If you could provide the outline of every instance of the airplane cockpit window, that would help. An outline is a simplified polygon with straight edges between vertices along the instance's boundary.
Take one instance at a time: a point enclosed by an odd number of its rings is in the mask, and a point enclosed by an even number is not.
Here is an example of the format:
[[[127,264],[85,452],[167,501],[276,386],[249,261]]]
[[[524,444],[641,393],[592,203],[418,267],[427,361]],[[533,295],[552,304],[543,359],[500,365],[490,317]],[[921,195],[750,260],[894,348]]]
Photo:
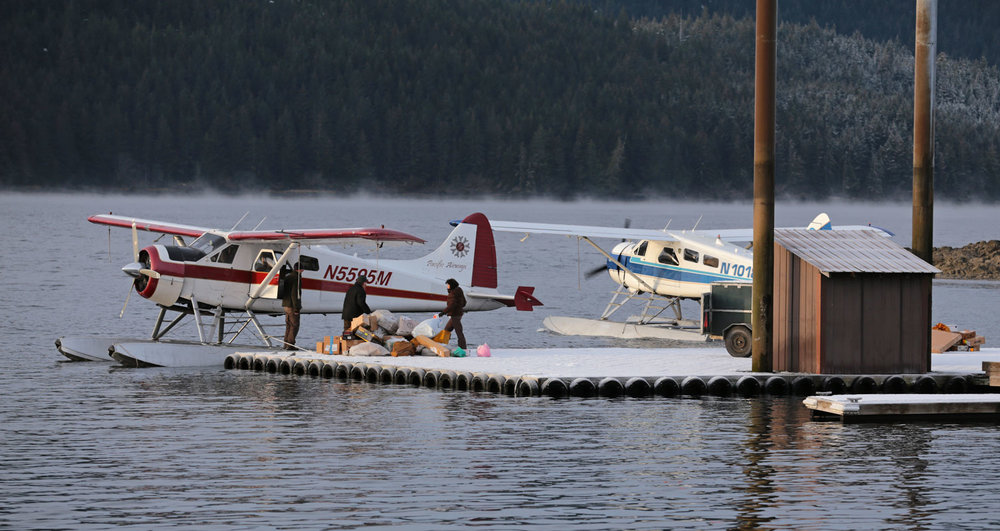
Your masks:
[[[219,248],[226,243],[226,239],[224,237],[208,233],[205,233],[190,243],[188,247],[201,251],[205,255],[210,254],[215,250]]]
[[[703,255],[703,264],[709,267],[719,267],[719,259],[715,257],[708,255]]]
[[[254,271],[261,272],[269,272],[274,267],[276,260],[273,251],[269,250],[263,250],[258,256],[254,264]]]
[[[674,265],[678,265],[678,261],[675,253],[673,248],[668,247],[664,247],[661,252],[658,258],[658,262],[662,264]]]
[[[299,260],[300,265],[303,270],[310,271],[319,271],[319,260],[315,257],[310,256],[306,255],[300,255]]]
[[[684,260],[697,263],[699,259],[699,252],[689,249],[684,249]]]
[[[211,257],[210,261],[219,263],[232,264],[239,246],[234,244],[223,248],[221,251]]]
[[[642,241],[639,245],[636,250],[636,255],[640,257],[644,257],[646,253],[648,241]]]

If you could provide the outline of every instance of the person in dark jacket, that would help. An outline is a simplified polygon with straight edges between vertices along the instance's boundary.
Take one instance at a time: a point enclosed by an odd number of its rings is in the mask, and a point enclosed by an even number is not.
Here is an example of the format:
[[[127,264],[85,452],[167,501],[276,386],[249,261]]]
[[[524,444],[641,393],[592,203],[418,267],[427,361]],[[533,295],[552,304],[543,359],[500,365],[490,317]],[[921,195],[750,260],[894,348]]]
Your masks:
[[[355,318],[364,314],[368,314],[372,312],[366,302],[366,293],[364,285],[368,280],[365,275],[359,275],[354,284],[348,290],[345,295],[342,312],[342,316],[344,323],[344,328],[345,332],[350,329],[351,323]]]
[[[458,347],[465,349],[467,348],[466,339],[464,335],[461,319],[464,313],[464,309],[466,302],[463,290],[459,287],[458,282],[454,279],[448,279],[446,282],[448,293],[447,302],[447,306],[442,315],[446,315],[451,316],[444,329],[449,332],[454,331],[457,337]]]
[[[297,334],[300,322],[300,311],[302,306],[301,299],[301,270],[299,264],[295,263],[294,269],[283,273],[281,280],[283,289],[282,305],[285,313],[286,320],[286,329],[284,339],[285,347],[294,347]]]

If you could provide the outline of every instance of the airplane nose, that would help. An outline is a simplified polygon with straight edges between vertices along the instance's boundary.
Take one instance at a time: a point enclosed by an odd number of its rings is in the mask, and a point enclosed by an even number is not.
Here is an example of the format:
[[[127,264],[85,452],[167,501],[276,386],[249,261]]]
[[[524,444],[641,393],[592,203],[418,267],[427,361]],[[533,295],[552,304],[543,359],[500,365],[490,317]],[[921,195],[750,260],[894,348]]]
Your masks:
[[[141,275],[140,271],[144,268],[144,264],[140,262],[134,262],[122,267],[122,271],[131,277],[137,278]]]

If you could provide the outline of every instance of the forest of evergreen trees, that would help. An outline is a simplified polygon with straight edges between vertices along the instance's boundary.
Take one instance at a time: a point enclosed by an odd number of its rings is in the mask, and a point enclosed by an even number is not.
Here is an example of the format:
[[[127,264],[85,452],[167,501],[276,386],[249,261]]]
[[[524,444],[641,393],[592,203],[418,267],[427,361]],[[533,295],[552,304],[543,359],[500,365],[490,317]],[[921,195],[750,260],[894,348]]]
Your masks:
[[[754,17],[723,1],[679,2],[674,13],[648,9],[672,2],[618,1],[375,0],[63,1],[6,0],[0,3],[0,188],[98,188],[144,191],[192,188],[357,191],[409,194],[437,193],[621,198],[650,194],[722,199],[752,196]],[[852,197],[897,199],[910,196],[912,169],[912,39],[843,33],[791,0],[779,4],[800,19],[779,28],[776,181],[779,196],[801,198]],[[1000,76],[991,55],[971,47],[947,53],[942,15],[937,80],[935,193],[939,198],[1000,200]],[[971,32],[993,19],[981,12],[966,21]]]

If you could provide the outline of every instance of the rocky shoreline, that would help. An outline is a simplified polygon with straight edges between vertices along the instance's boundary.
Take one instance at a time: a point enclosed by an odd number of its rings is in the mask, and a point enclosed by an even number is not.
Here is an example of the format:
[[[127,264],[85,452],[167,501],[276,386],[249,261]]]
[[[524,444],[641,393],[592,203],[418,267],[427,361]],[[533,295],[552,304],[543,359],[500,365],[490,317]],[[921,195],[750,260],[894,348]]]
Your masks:
[[[995,240],[972,243],[960,248],[955,248],[946,246],[934,248],[933,255],[933,265],[942,271],[935,278],[942,278],[980,280],[1000,280],[1000,241]]]

